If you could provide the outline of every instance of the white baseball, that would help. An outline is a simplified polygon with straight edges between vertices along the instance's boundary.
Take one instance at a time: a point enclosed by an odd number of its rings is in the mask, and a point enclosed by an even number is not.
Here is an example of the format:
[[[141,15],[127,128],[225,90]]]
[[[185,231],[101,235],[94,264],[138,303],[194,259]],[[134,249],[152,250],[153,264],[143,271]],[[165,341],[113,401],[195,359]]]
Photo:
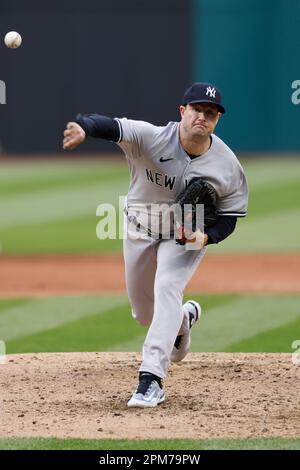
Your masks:
[[[21,45],[22,41],[22,37],[21,36],[18,32],[14,31],[9,31],[5,36],[4,41],[7,47],[13,49],[17,48]]]

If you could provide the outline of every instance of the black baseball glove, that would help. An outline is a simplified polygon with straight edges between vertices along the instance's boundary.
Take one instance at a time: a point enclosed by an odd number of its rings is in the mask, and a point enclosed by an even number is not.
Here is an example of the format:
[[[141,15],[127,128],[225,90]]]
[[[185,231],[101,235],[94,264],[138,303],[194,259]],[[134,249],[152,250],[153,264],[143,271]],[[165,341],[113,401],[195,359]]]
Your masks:
[[[218,219],[217,204],[217,195],[216,191],[212,185],[204,180],[200,177],[194,177],[187,186],[177,197],[175,201],[174,221],[175,235],[175,239],[179,244],[184,245],[191,234],[199,229],[202,231],[216,223]],[[204,204],[204,219],[198,220],[196,209],[197,204]]]

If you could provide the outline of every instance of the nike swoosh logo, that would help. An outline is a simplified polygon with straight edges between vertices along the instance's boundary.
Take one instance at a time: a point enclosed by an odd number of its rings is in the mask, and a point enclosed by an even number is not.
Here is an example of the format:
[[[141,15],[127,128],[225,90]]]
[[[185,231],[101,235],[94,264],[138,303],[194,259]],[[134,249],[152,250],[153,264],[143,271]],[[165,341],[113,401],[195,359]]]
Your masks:
[[[174,159],[172,158],[168,158],[160,157],[160,162],[166,162]]]

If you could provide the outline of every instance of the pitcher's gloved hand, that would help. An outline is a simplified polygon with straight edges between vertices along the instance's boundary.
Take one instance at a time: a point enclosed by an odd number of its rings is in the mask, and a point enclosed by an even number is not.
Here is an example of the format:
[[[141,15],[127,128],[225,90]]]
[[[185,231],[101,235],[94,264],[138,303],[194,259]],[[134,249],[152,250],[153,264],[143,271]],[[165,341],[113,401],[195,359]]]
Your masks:
[[[174,221],[175,237],[177,243],[184,245],[187,243],[196,242],[200,248],[204,246],[207,241],[207,237],[204,232],[205,228],[209,227],[215,224],[218,220],[217,201],[217,193],[213,186],[209,183],[198,177],[199,178],[193,178],[188,185],[177,197],[175,201]],[[196,210],[197,204],[203,204],[204,208],[204,220],[197,220],[197,214]]]

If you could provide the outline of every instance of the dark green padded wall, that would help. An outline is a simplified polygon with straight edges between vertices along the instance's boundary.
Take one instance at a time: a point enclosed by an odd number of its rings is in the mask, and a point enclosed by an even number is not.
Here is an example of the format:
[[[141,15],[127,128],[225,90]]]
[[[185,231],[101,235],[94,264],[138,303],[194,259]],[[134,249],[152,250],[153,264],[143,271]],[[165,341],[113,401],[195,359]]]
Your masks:
[[[213,81],[222,91],[228,112],[219,124],[218,133],[228,144],[237,150],[264,151],[296,151],[300,149],[300,105],[294,105],[291,100],[292,91],[291,85],[294,80],[300,80],[300,0],[193,0],[194,57],[193,72],[193,81]]]

